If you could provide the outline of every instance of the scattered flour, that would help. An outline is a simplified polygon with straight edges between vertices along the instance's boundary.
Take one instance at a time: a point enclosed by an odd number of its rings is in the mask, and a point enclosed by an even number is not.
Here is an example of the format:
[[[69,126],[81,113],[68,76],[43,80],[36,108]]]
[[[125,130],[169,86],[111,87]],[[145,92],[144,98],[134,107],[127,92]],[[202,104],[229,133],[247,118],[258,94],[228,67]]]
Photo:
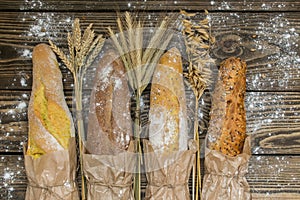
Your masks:
[[[17,106],[16,108],[22,110],[20,109],[25,109],[27,106],[28,105],[24,102],[20,102]]]
[[[22,77],[20,81],[21,85],[25,87],[27,86],[26,79]]]

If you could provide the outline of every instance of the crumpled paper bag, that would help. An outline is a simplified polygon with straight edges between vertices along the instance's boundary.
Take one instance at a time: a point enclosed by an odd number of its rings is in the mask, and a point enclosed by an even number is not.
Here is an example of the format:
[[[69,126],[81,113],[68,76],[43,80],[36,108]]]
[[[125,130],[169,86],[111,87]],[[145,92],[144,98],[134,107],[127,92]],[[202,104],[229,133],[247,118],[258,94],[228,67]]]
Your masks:
[[[28,180],[28,184],[25,199],[28,200],[79,200],[79,196],[77,183],[75,181],[75,176],[77,163],[76,150],[76,145],[75,138],[71,138],[69,144],[69,150],[63,150],[45,154],[39,158],[34,158],[28,155],[24,155],[25,168]],[[26,152],[26,148],[25,146],[24,152]]]
[[[136,154],[133,153],[134,145],[133,147],[133,142],[131,142],[127,151],[114,155],[103,155],[87,154],[83,154],[83,168],[86,179],[87,189],[87,200],[134,200],[132,189],[133,179],[133,173],[135,168],[136,158]]]
[[[248,171],[248,165],[251,154],[250,136],[248,136],[244,144],[243,153],[237,156],[233,157],[225,155],[220,152],[215,150],[211,150],[207,148],[205,154],[205,164],[206,172],[204,176],[202,192],[202,200],[247,200],[251,199],[250,187],[249,186],[245,176]]]
[[[190,194],[188,186],[189,178],[195,159],[195,154],[197,150],[197,143],[193,140],[189,142],[189,150],[176,152],[166,155],[158,154],[154,153],[151,144],[146,140],[143,141],[145,156],[144,154],[145,167],[148,184],[146,188],[146,194],[145,199],[150,200],[190,200]]]

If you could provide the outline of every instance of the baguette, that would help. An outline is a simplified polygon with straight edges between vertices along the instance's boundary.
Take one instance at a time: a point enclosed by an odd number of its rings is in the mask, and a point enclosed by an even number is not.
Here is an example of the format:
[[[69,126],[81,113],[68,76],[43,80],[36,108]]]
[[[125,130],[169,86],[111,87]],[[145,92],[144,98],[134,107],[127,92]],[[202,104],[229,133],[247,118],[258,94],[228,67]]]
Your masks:
[[[70,136],[74,136],[75,131],[71,115],[66,103],[63,91],[62,77],[55,54],[53,52],[49,46],[45,44],[39,44],[34,48],[32,56],[33,68],[33,80],[31,96],[28,108],[28,118],[29,126],[27,154],[37,158],[47,153],[68,149]]]
[[[208,145],[210,149],[219,151],[230,156],[235,156],[242,153],[243,147],[246,136],[246,114],[244,102],[246,90],[246,63],[238,58],[231,57],[222,62],[220,66],[217,83],[212,98],[212,106],[210,124],[208,132],[209,139],[208,140]]]
[[[88,152],[93,154],[112,155],[122,151],[127,150],[132,136],[132,121],[130,113],[130,100],[131,96],[128,85],[124,67],[120,59],[118,59],[116,53],[111,50],[106,53],[100,61],[96,74],[94,86],[91,96],[90,109],[90,113],[88,127],[87,142]]]
[[[162,55],[156,68],[153,76],[150,97],[150,103],[149,118],[150,122],[149,129],[149,140],[153,147],[154,151],[167,154],[173,151],[183,150],[187,150],[187,140],[188,136],[187,129],[187,122],[186,105],[184,85],[182,76],[183,72],[181,56],[179,51],[177,48],[173,48]]]

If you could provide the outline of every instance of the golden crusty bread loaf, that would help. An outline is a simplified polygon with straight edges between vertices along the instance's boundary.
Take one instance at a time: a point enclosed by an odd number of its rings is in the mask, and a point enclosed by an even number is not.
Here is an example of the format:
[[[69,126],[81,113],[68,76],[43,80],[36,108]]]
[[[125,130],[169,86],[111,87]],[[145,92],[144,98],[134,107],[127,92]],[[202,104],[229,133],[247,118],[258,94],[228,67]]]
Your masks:
[[[231,57],[222,62],[220,66],[217,83],[212,98],[212,103],[210,124],[208,132],[208,145],[210,149],[217,150],[227,155],[234,156],[241,154],[246,136],[246,114],[244,102],[246,90],[246,63],[238,58]]]
[[[33,68],[33,80],[31,96],[28,108],[28,121],[29,125],[28,142],[27,155],[30,155],[34,157],[38,157],[47,153],[67,149],[69,144],[69,140],[71,136],[74,136],[74,127],[71,115],[66,103],[63,91],[62,77],[55,54],[53,52],[49,46],[45,44],[39,44],[34,48],[32,56]]]
[[[108,50],[100,61],[96,72],[95,81],[91,96],[87,138],[87,144],[86,146],[89,153],[105,155],[113,155],[119,152],[127,149],[132,136],[132,121],[130,113],[130,100],[131,96],[128,85],[124,67],[121,61],[113,50]]]
[[[188,135],[187,130],[187,121],[186,106],[185,93],[183,79],[183,72],[181,56],[179,50],[176,48],[172,48],[164,54],[161,57],[153,75],[150,97],[150,102],[149,119],[150,123],[149,130],[149,139],[155,151],[166,154],[173,151],[183,150],[187,150],[187,139]]]

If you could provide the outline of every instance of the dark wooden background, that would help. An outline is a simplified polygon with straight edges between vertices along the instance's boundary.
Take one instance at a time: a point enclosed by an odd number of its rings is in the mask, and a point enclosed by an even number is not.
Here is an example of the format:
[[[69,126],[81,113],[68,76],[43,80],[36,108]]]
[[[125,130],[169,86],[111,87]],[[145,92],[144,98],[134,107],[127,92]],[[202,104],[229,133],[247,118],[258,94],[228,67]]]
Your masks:
[[[203,13],[204,8],[210,11],[212,31],[217,40],[216,46],[212,53],[217,63],[228,56],[239,56],[247,61],[247,95],[246,99],[247,117],[247,131],[252,137],[252,155],[247,177],[254,199],[300,199],[300,69],[299,42],[300,26],[300,1],[291,0],[277,1],[264,0],[222,1],[186,1],[182,0],[172,1],[147,0],[141,1],[104,0],[87,1],[33,0],[0,0],[0,7],[0,175],[0,199],[24,199],[26,187],[26,178],[23,161],[22,146],[27,139],[27,107],[31,91],[32,73],[31,53],[34,46],[42,42],[47,42],[49,38],[61,46],[65,46],[66,36],[75,17],[80,18],[82,25],[86,26],[90,23],[94,23],[94,28],[97,33],[105,33],[107,25],[115,28],[116,11],[138,11],[149,18],[147,23],[155,22],[162,14],[176,12],[182,9]],[[65,92],[69,106],[72,98],[72,80],[71,75],[66,69],[62,67]],[[202,124],[207,124],[209,109],[209,98],[207,93],[203,99],[203,115]]]

